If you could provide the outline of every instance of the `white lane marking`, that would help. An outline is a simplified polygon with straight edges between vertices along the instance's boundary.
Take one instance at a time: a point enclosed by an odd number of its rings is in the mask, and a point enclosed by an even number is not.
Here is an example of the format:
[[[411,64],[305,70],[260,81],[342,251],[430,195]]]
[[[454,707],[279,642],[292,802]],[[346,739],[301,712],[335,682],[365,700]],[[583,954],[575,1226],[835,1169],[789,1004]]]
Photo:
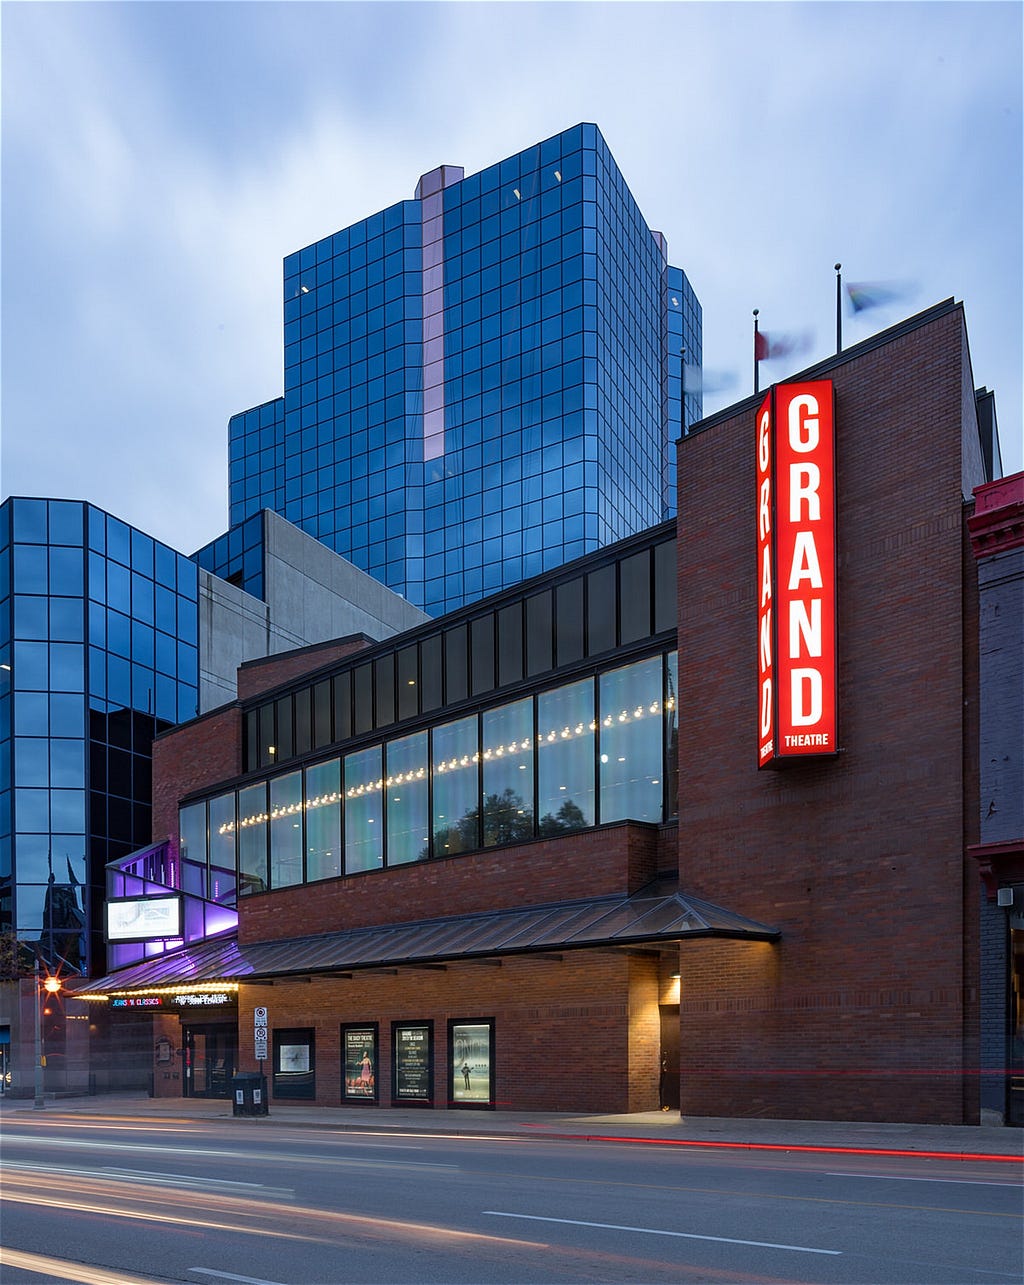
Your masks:
[[[1007,1183],[984,1180],[980,1180],[894,1175],[835,1172],[829,1172],[825,1175],[848,1178],[859,1178],[888,1181],[943,1183],[958,1185],[980,1185],[1021,1189],[1022,1183]]]
[[[215,1277],[224,1280],[242,1283],[242,1285],[281,1285],[281,1283],[269,1281],[262,1278],[255,1278],[198,1267],[188,1268],[188,1273]]]
[[[834,1256],[842,1256],[842,1251],[773,1243],[638,1227],[504,1212],[500,1211],[482,1211],[485,1215],[586,1227],[657,1235],[720,1243],[726,1243]]]

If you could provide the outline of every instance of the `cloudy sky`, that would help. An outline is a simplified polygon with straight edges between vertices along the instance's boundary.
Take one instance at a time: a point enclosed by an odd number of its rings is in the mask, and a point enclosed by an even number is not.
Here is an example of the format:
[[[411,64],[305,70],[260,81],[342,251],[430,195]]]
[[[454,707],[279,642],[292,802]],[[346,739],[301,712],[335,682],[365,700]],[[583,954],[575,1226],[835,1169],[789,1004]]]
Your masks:
[[[996,389],[1006,473],[1022,468],[1022,6],[1012,3],[369,3],[4,3],[2,7],[2,493],[87,498],[188,553],[227,527],[226,426],[230,414],[282,393],[281,261],[287,253],[412,194],[419,174],[446,162],[473,172],[581,120],[597,121],[650,225],[663,231],[704,305],[705,368],[736,377],[732,389],[705,400],[710,411],[750,391],[751,308],[767,332],[812,332],[801,366],[834,350],[834,261],[842,260],[844,280],[910,283],[904,301],[845,321],[848,344],[950,295],[965,302],[975,383]],[[782,361],[763,367],[762,383],[792,373]]]

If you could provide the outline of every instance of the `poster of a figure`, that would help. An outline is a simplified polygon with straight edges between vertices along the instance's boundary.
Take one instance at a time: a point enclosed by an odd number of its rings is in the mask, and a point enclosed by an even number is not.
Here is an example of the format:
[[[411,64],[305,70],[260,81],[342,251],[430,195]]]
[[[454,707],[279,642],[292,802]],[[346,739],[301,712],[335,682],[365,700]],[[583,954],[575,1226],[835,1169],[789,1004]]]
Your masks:
[[[493,1100],[491,1045],[492,1047],[492,1024],[488,1022],[463,1022],[452,1024],[450,1034],[450,1056],[449,1079],[451,1101],[456,1103],[489,1105]]]
[[[345,1099],[371,1100],[377,1097],[377,1070],[378,1060],[376,1028],[368,1027],[351,1028],[344,1029],[344,1095]]]

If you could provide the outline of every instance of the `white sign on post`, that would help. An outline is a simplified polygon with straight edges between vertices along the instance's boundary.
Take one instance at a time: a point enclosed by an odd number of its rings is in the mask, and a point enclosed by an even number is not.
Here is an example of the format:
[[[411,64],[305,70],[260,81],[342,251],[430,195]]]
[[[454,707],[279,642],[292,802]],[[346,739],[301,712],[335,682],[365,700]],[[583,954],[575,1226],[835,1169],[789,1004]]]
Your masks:
[[[254,1056],[260,1063],[268,1058],[268,1011],[266,1007],[254,1007]]]

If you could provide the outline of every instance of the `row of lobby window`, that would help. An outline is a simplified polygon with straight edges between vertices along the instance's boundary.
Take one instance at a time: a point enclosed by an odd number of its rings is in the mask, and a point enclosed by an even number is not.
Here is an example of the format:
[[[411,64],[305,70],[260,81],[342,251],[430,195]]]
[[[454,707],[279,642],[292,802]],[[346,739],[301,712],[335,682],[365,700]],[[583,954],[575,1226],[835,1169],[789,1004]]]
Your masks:
[[[244,716],[245,771],[271,767],[329,745],[437,710],[676,628],[676,564],[674,539],[668,539],[533,595],[415,641],[247,711]]]
[[[179,813],[183,889],[228,904],[238,896],[540,838],[625,819],[657,823],[676,811],[677,653],[656,656],[318,763],[182,807]]]

